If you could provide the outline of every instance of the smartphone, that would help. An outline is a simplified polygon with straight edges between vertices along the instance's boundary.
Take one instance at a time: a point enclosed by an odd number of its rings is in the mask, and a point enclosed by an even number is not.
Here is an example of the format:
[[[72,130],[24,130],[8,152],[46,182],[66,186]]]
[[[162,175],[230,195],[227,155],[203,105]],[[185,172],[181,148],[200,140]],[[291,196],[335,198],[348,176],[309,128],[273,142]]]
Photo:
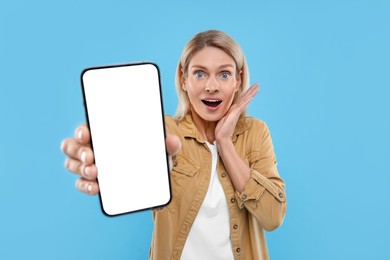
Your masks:
[[[100,196],[101,208],[106,215],[113,216],[164,206],[171,201],[171,193],[169,169],[169,163],[165,145],[165,137],[164,116],[162,99],[160,74],[157,64],[145,62],[87,68],[81,72],[81,82],[87,122],[91,135],[92,147],[98,172],[97,178],[100,189]]]

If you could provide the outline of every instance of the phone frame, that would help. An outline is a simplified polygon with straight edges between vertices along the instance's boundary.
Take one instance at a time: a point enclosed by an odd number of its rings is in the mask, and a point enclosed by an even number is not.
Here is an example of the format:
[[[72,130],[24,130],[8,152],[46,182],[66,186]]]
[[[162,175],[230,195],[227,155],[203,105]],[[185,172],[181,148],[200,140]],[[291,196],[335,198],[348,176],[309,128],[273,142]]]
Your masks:
[[[143,211],[156,209],[164,207],[170,203],[172,199],[172,194],[171,179],[169,165],[169,156],[167,152],[165,140],[166,136],[165,121],[165,113],[164,113],[161,78],[160,70],[157,64],[153,62],[133,62],[129,63],[125,63],[107,65],[88,67],[83,69],[80,75],[83,103],[87,126],[90,131],[91,143],[91,148],[94,153],[92,132],[90,126],[90,122],[89,118],[87,102],[83,77],[85,73],[91,70],[104,69],[123,67],[143,65],[151,65],[155,67],[157,71],[160,101],[162,122],[163,124],[163,131],[165,150],[167,172],[168,176],[169,196],[169,200],[163,204],[150,207],[143,208],[136,210],[129,211],[117,214],[108,214],[104,209],[102,198],[100,190],[99,191],[99,202],[101,210],[103,214],[109,217],[115,217],[124,215]],[[99,185],[98,177],[96,180]],[[95,164],[95,158],[94,161]]]

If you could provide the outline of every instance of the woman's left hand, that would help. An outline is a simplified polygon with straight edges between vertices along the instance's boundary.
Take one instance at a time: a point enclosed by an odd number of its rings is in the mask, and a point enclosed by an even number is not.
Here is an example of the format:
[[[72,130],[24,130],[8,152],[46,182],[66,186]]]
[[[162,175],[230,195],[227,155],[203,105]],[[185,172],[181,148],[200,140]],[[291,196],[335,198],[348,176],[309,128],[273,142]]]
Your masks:
[[[231,140],[232,136],[238,120],[241,114],[246,108],[249,103],[252,99],[259,91],[259,85],[260,84],[256,83],[250,87],[234,104],[232,104],[226,115],[218,121],[215,131],[215,137],[217,142],[228,139]]]

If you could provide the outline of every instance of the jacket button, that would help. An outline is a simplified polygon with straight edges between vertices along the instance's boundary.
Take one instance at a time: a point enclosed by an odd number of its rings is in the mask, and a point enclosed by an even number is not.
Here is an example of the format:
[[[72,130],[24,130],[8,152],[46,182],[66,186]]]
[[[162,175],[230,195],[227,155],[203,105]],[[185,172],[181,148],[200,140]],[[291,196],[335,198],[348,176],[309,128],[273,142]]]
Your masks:
[[[221,175],[223,178],[226,177],[226,173],[224,171]]]
[[[241,197],[242,200],[244,200],[248,197],[247,196],[246,194],[242,194]]]
[[[237,249],[236,249],[237,254],[238,253],[242,250],[238,247]]]
[[[279,198],[283,199],[284,197],[283,193],[279,193],[278,196],[279,194]]]
[[[232,227],[235,229],[239,228],[238,227],[238,225],[236,224]]]
[[[231,203],[235,203],[235,201],[236,201],[234,197],[232,198],[231,199]]]
[[[176,160],[174,163],[174,167],[175,167],[179,164],[178,163]]]

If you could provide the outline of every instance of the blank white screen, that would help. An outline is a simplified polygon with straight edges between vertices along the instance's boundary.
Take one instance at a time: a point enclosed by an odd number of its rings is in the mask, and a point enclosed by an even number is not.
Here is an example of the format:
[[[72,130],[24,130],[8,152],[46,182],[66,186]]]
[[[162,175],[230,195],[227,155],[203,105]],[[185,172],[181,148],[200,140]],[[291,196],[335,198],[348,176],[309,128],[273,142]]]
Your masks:
[[[98,179],[103,210],[109,215],[114,215],[148,208],[166,204],[170,199],[169,177],[165,147],[163,115],[160,96],[159,76],[157,67],[152,64],[131,65],[114,67],[89,69],[85,71],[82,76],[84,94],[92,139],[96,165],[98,169]]]

